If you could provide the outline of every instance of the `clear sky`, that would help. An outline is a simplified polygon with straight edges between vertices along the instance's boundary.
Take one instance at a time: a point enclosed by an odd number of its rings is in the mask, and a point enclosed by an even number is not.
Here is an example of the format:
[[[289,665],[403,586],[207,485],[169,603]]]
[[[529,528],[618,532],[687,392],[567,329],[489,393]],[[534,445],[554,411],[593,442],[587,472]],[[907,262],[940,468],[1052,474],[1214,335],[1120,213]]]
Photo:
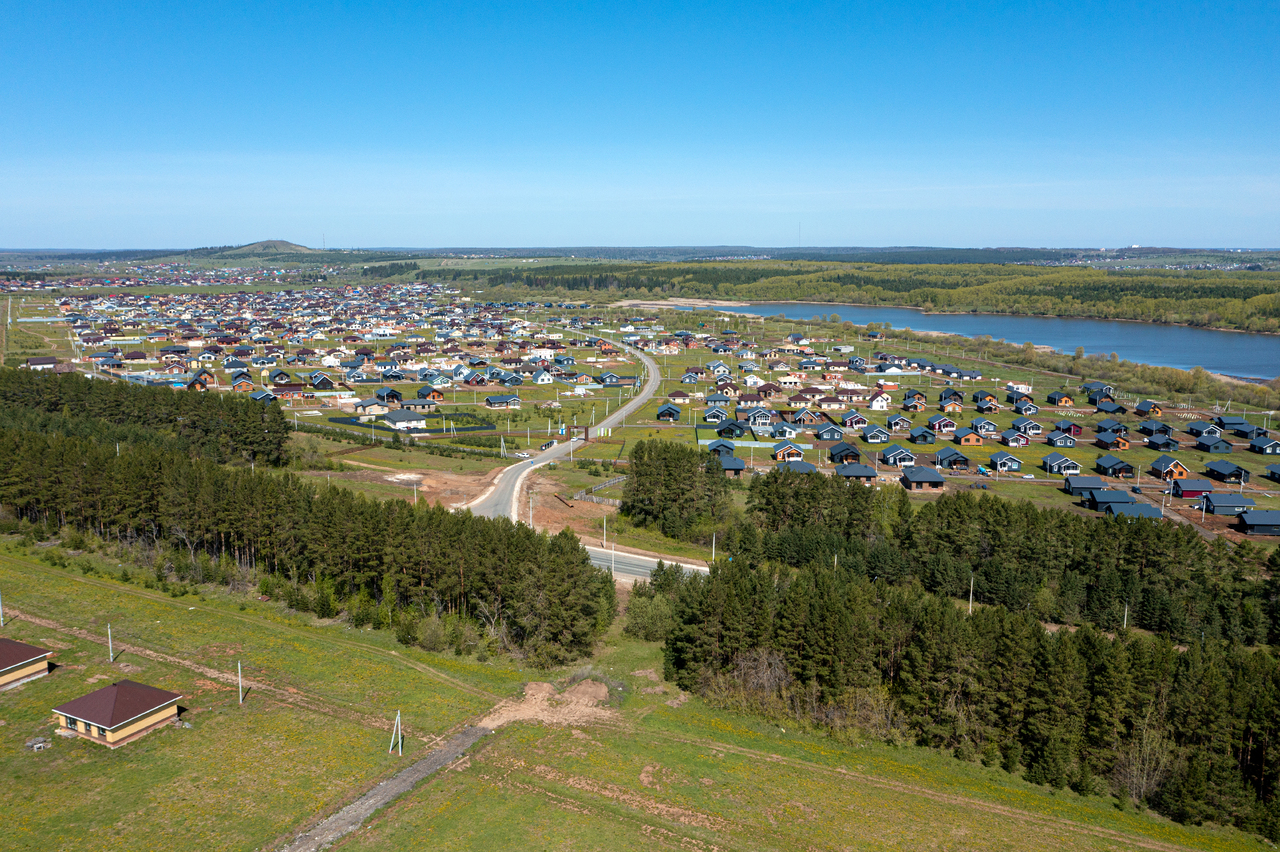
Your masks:
[[[1150,245],[1280,247],[1280,11],[1275,2],[949,2],[945,3],[447,2],[79,2],[3,0],[0,4],[0,247],[188,247],[280,238],[317,246],[813,245],[1082,246]]]

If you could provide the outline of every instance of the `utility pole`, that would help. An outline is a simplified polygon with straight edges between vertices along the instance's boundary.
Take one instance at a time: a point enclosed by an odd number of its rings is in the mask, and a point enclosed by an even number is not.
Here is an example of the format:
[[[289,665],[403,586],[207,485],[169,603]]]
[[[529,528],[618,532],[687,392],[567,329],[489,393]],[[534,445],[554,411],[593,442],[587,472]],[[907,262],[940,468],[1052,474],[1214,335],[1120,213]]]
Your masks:
[[[239,704],[243,705],[243,688],[242,675],[241,662],[237,661],[237,670],[239,694]]]
[[[402,756],[402,742],[401,715],[399,709],[393,725],[391,744],[389,744],[388,753],[396,749],[399,744],[400,752]]]
[[[109,662],[114,662],[114,657],[113,642],[110,622],[108,625],[109,653]]]
[[[971,579],[969,595],[968,615],[972,616],[973,600],[974,580],[974,576],[971,571]]]
[[[2,597],[0,597],[0,627],[4,627],[4,617],[3,608]]]

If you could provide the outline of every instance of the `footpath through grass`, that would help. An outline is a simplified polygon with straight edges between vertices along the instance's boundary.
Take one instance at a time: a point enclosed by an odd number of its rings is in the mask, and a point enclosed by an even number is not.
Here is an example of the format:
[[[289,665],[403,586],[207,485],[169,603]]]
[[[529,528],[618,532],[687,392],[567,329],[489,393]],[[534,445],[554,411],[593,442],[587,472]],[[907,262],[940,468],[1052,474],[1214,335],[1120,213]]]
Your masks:
[[[401,647],[387,631],[358,631],[284,611],[280,606],[209,590],[177,598],[111,577],[90,577],[48,565],[9,542],[0,553],[0,583],[7,619],[0,635],[57,650],[56,668],[49,676],[0,694],[0,813],[5,815],[7,849],[252,850],[326,812],[424,752],[438,736],[482,712],[516,689],[525,677],[513,663],[488,663]],[[189,729],[165,727],[115,751],[88,742],[55,737],[51,708],[124,677],[180,693]],[[387,755],[390,722],[401,710],[407,735],[404,757]],[[233,680],[238,659],[251,688],[242,707]],[[35,736],[53,737],[53,748],[40,754],[23,748]],[[118,659],[107,661],[106,624],[110,623]]]

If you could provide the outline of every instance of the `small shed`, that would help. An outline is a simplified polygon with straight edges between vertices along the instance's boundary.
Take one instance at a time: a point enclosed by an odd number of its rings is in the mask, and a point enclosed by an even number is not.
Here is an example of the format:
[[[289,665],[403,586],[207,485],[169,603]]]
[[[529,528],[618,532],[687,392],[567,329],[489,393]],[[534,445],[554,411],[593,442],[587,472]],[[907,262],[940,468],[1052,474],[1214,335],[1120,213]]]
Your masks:
[[[1180,479],[1187,479],[1190,475],[1190,471],[1182,462],[1167,455],[1163,455],[1151,463],[1151,469],[1154,474],[1163,480]]]
[[[1175,497],[1182,498],[1197,498],[1213,492],[1214,488],[1213,483],[1208,480],[1187,478],[1174,481],[1172,492]]]
[[[835,468],[834,473],[848,480],[857,480],[869,485],[875,479],[877,474],[873,467],[863,464],[851,462],[839,465]]]
[[[1089,476],[1071,475],[1064,478],[1063,490],[1072,496],[1085,496],[1092,491],[1105,489],[1105,485],[1099,476]]]
[[[1244,531],[1249,534],[1262,535],[1280,535],[1280,510],[1259,510],[1253,509],[1242,513],[1239,517],[1239,522]]]
[[[48,658],[52,652],[41,648],[5,638],[0,638],[0,691],[46,675],[49,669]]]
[[[1162,508],[1146,503],[1138,503],[1108,503],[1105,507],[1105,513],[1111,516],[1115,516],[1131,518],[1146,518],[1157,520],[1163,518]]]
[[[1015,473],[1020,471],[1022,467],[1022,461],[1006,451],[1001,450],[994,453],[989,457],[989,464],[992,469],[1001,472],[1011,472]]]
[[[1105,476],[1124,478],[1131,478],[1134,474],[1134,468],[1132,464],[1113,455],[1107,454],[1095,460],[1095,470]]]
[[[1238,515],[1245,511],[1256,507],[1256,502],[1251,498],[1236,494],[1215,494],[1207,494],[1203,499],[1205,508],[1208,513],[1216,515]]]
[[[1107,489],[1092,490],[1084,495],[1084,501],[1090,509],[1097,511],[1106,511],[1108,506],[1119,504],[1131,504],[1137,502],[1135,496],[1127,491]]]
[[[968,470],[970,465],[970,459],[959,450],[954,447],[947,446],[939,450],[935,457],[935,465],[949,470]]]
[[[914,428],[910,431],[908,440],[916,444],[931,444],[936,442],[936,435],[932,430],[927,427],[922,426]]]
[[[1228,483],[1248,483],[1250,478],[1250,472],[1242,467],[1226,460],[1214,460],[1205,465],[1207,473],[1213,478]]]
[[[1046,443],[1050,446],[1057,448],[1074,448],[1076,444],[1075,437],[1065,432],[1059,430],[1055,430],[1046,436]]]
[[[799,446],[788,440],[776,444],[771,451],[771,455],[774,460],[779,462],[788,461],[800,461],[803,457],[803,451]]]
[[[858,462],[861,458],[861,452],[853,445],[843,441],[831,447],[828,451],[831,461],[836,464],[841,464],[849,462]]]
[[[899,480],[905,489],[910,491],[931,490],[936,490],[944,488],[946,484],[945,480],[935,469],[928,467],[911,466],[904,469]]]
[[[62,729],[74,732],[78,736],[115,749],[177,718],[179,694],[127,680],[122,680],[54,708],[53,712]]]

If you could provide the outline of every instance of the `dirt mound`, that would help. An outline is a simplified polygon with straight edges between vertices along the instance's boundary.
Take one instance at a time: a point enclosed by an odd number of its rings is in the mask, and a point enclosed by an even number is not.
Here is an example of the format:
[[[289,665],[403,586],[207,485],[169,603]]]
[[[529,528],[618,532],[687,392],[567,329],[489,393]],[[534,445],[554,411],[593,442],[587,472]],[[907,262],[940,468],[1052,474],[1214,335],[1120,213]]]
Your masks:
[[[534,721],[560,726],[572,726],[613,721],[617,714],[611,709],[599,706],[600,702],[608,698],[608,686],[595,681],[584,679],[558,695],[550,683],[534,682],[526,685],[523,698],[506,700],[498,704],[478,725],[493,730],[512,721]]]
[[[646,678],[654,682],[661,682],[661,679],[655,669],[645,669],[631,672],[632,677]]]
[[[565,698],[573,702],[579,702],[583,701],[598,702],[606,700],[609,694],[608,687],[601,683],[588,679],[576,683],[563,693]]]

